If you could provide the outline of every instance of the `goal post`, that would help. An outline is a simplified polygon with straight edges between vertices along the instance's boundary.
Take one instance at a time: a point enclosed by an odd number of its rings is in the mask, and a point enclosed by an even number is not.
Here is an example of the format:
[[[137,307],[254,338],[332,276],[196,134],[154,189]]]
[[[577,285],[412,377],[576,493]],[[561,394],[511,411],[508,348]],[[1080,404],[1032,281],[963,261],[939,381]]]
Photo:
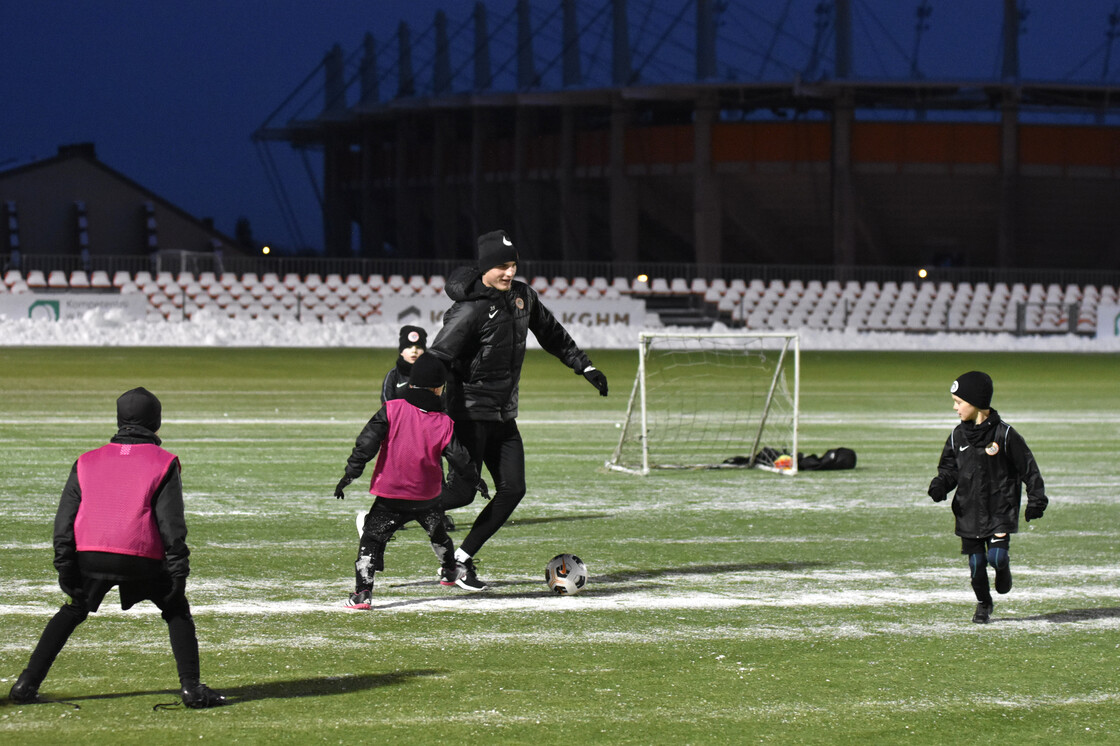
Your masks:
[[[797,332],[744,332],[712,333],[640,332],[638,343],[638,368],[617,447],[605,466],[614,470],[643,475],[655,469],[759,468],[784,474],[797,474],[800,358],[799,339]],[[760,453],[790,456],[787,463],[777,459],[759,458]]]

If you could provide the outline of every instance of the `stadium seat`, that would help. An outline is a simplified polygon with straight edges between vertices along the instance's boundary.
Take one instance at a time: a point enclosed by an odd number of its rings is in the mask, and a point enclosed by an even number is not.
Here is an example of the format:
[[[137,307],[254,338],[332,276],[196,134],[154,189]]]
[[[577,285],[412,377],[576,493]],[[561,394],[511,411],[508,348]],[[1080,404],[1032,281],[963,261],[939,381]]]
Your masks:
[[[569,287],[569,282],[565,276],[556,276],[551,281],[550,286],[556,295],[558,296]]]
[[[69,280],[69,288],[86,289],[92,287],[88,276],[86,272],[82,270],[76,270],[71,272]]]
[[[689,283],[689,292],[702,296],[706,295],[709,288],[706,278],[700,277],[694,277]]]
[[[65,272],[58,270],[51,270],[47,278],[47,287],[55,289],[64,289],[68,288],[68,282]]]
[[[669,282],[667,290],[671,293],[676,294],[687,294],[691,292],[688,281],[684,278],[678,277],[674,277]]]
[[[5,272],[3,279],[4,284],[8,286],[9,288],[18,282],[21,283],[25,281],[20,270],[10,269]]]
[[[429,278],[428,283],[429,287],[436,292],[437,295],[442,294],[444,290],[446,283],[444,276],[438,274],[434,274]]]
[[[90,276],[90,286],[95,289],[107,289],[113,287],[113,284],[110,279],[107,271],[103,270],[94,270]]]
[[[578,276],[571,279],[568,290],[573,291],[581,296],[586,295],[590,287],[590,282],[584,277]]]
[[[406,287],[407,283],[403,275],[395,274],[389,277],[386,282],[387,287],[395,293],[399,294],[402,289]]]
[[[41,270],[30,270],[27,275],[25,281],[27,286],[32,289],[38,289],[47,287],[47,278]]]

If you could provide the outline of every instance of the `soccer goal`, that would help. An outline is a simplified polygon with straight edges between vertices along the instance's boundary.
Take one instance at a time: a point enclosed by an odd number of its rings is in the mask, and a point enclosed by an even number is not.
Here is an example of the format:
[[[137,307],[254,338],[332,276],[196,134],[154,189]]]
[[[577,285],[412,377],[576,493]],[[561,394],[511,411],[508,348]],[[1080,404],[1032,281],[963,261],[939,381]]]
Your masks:
[[[639,335],[639,365],[618,444],[606,467],[643,476],[654,469],[761,468],[784,474],[797,473],[799,370],[799,339],[796,332],[679,333],[643,332]],[[789,459],[773,458],[788,453]]]

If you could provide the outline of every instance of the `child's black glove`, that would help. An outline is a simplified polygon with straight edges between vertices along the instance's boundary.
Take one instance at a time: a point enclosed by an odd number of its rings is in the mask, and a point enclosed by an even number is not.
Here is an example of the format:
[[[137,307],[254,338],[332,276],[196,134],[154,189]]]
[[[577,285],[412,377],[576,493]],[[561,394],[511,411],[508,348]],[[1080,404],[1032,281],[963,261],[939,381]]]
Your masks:
[[[947,491],[941,481],[935,478],[930,484],[927,493],[932,499],[933,501],[938,502],[944,501],[947,497]]]
[[[84,590],[81,583],[82,579],[80,574],[78,575],[60,575],[58,581],[60,589],[69,597],[76,600],[84,598]]]
[[[606,397],[608,394],[608,384],[606,376],[603,373],[592,366],[588,366],[581,374],[599,391],[600,395]]]
[[[1032,505],[1028,504],[1025,511],[1025,520],[1028,522],[1043,517],[1045,506]]]
[[[352,482],[352,478],[348,476],[344,476],[338,483],[334,491],[334,497],[337,499],[345,499],[344,488]]]
[[[488,488],[484,480],[479,479],[476,489],[484,498],[484,499],[489,500],[491,497],[489,493]]]
[[[173,576],[171,579],[171,586],[169,591],[165,596],[163,600],[165,604],[170,604],[179,598],[185,595],[186,576]]]

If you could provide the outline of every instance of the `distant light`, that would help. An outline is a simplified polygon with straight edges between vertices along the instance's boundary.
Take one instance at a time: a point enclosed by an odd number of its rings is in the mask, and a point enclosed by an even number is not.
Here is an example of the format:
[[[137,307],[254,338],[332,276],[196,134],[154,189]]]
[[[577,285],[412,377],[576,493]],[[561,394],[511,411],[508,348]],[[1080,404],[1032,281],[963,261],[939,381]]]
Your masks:
[[[262,254],[266,255],[270,254],[271,249],[270,248],[270,247],[266,245],[261,248]]]
[[[918,276],[923,279],[927,277],[927,270],[924,268],[920,268],[918,271]]]
[[[649,282],[648,281],[648,275],[644,274],[639,274],[636,278],[638,282],[643,283]]]

